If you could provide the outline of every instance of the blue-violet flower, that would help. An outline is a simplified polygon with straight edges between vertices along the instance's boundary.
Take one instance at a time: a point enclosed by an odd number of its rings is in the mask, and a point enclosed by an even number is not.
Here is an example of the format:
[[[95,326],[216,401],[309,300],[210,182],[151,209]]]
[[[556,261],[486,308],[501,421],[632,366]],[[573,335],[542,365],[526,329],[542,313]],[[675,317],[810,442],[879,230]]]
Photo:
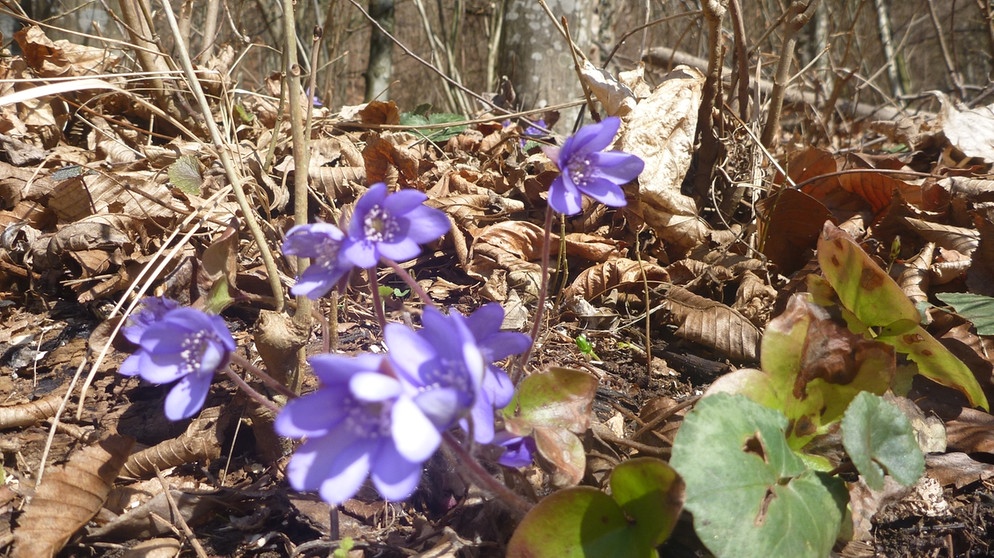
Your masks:
[[[494,436],[494,410],[509,403],[513,395],[513,387],[506,373],[493,365],[494,361],[525,350],[531,340],[524,334],[499,331],[504,311],[497,303],[482,307],[468,318],[452,310],[447,316],[432,307],[425,308],[422,316],[423,328],[416,332],[399,324],[388,324],[384,336],[394,368],[403,379],[420,390],[416,398],[438,428],[443,430],[458,422],[466,430],[470,430],[470,418],[474,440],[480,443],[490,443]]]
[[[284,254],[295,255],[313,259],[310,266],[299,276],[297,284],[290,289],[294,295],[303,295],[315,300],[326,294],[334,288],[343,290],[349,274],[353,268],[353,264],[340,255],[343,245],[347,243],[346,235],[336,226],[329,223],[315,223],[295,226],[288,231],[282,246]]]
[[[129,316],[127,324],[121,331],[125,338],[130,342],[136,345],[140,343],[141,336],[148,327],[160,319],[169,311],[181,307],[179,302],[166,297],[145,297],[140,300],[139,309]]]
[[[287,470],[288,479],[296,490],[316,490],[324,500],[334,505],[341,504],[355,494],[368,476],[382,496],[388,500],[402,500],[412,493],[420,481],[423,463],[436,451],[441,441],[441,435],[411,395],[416,392],[382,370],[388,364],[382,355],[364,354],[353,357],[324,354],[311,357],[309,362],[322,384],[316,391],[291,401],[280,412],[275,422],[275,431],[284,436],[308,439],[294,452]]]
[[[171,420],[181,420],[196,414],[204,404],[215,372],[228,364],[231,353],[236,349],[236,344],[222,318],[188,307],[173,308],[159,314],[162,308],[153,303],[149,310],[151,315],[139,316],[136,324],[125,330],[125,337],[136,337],[139,350],[124,361],[118,371],[124,376],[138,376],[154,384],[164,384],[177,381],[165,399],[165,416]]]
[[[509,467],[517,468],[527,466],[532,463],[534,454],[537,450],[536,444],[534,438],[530,436],[513,436],[506,432],[502,432],[495,441],[495,444],[503,449],[504,451],[497,460],[499,464]]]
[[[342,255],[355,265],[362,268],[373,268],[382,257],[398,262],[415,258],[421,251],[420,245],[437,239],[450,229],[450,222],[444,212],[422,205],[428,196],[416,190],[403,190],[389,194],[385,183],[375,183],[357,202],[348,229],[348,242],[341,250]]]
[[[567,138],[561,147],[543,147],[548,157],[557,163],[561,173],[551,184],[549,192],[549,204],[556,212],[568,215],[578,214],[582,209],[582,193],[608,206],[619,207],[626,205],[624,193],[620,186],[633,180],[643,171],[644,163],[638,156],[622,152],[604,151],[612,142],[620,126],[620,118],[609,117],[598,123],[583,126],[576,134]]]

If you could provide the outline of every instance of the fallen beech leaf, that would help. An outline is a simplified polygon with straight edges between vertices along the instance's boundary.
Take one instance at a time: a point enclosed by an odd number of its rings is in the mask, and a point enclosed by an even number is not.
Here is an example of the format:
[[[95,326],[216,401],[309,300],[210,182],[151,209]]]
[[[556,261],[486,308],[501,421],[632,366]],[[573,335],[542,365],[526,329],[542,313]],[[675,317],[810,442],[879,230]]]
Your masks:
[[[760,244],[759,249],[779,267],[780,274],[789,275],[806,265],[810,258],[810,252],[815,246],[823,223],[831,217],[831,213],[825,205],[813,197],[799,190],[791,188],[781,188],[777,193],[760,201],[757,205]]]
[[[756,361],[758,357],[761,331],[743,315],[723,304],[695,294],[682,287],[675,286],[669,289],[664,305],[680,325],[675,333],[681,337],[711,348],[737,361]]]
[[[937,223],[904,216],[903,221],[924,239],[946,249],[955,250],[965,255],[971,255],[977,247],[981,236],[977,230]]]
[[[639,179],[639,201],[625,209],[640,215],[644,222],[653,228],[664,242],[679,252],[685,252],[703,241],[709,228],[698,216],[698,210],[693,199],[681,193],[680,187],[690,167],[697,124],[697,115],[701,100],[704,77],[698,70],[680,65],[666,76],[649,97],[640,101],[625,119],[625,126],[618,143],[619,149],[640,156],[645,162],[645,168]]]
[[[51,471],[37,488],[36,493],[18,520],[18,527],[14,532],[14,544],[12,558],[39,558],[54,557],[63,547],[72,535],[87,523],[101,508],[135,440],[120,436],[112,436],[73,455],[68,463]]]
[[[634,291],[643,292],[643,277],[649,283],[651,287],[670,280],[669,275],[666,270],[655,264],[622,258],[616,258],[598,264],[581,272],[569,287],[564,290],[564,298],[570,300],[577,296],[587,300],[592,300],[608,292],[613,289],[626,286],[635,287]]]
[[[64,390],[58,390],[39,399],[16,405],[0,406],[0,430],[28,426],[54,416],[58,409],[64,396]]]
[[[212,407],[202,411],[190,424],[184,433],[178,437],[166,440],[156,445],[131,454],[120,471],[121,476],[135,478],[147,478],[154,477],[156,468],[163,470],[187,463],[217,459],[221,453],[221,438],[227,425],[234,415],[228,412],[222,413],[220,407]]]
[[[932,91],[938,98],[940,102],[939,120],[942,131],[949,140],[951,144],[959,149],[968,157],[980,157],[990,162],[994,162],[994,105],[990,105],[971,109],[959,109],[944,93],[937,91]]]

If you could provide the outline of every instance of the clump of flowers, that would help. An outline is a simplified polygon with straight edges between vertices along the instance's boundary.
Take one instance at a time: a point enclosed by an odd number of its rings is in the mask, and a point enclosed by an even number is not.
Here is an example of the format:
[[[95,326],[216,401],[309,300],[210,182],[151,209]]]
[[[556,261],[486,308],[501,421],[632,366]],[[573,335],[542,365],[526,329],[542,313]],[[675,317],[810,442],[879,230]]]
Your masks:
[[[365,354],[352,357],[319,354],[309,362],[323,384],[318,390],[288,403],[276,420],[277,432],[287,437],[308,438],[291,459],[287,477],[297,490],[317,490],[325,500],[336,505],[350,498],[368,476],[386,500],[405,499],[417,486],[423,464],[438,448],[442,433],[457,424],[472,432],[478,443],[490,443],[494,438],[494,412],[511,400],[513,389],[505,373],[492,362],[525,349],[531,341],[524,334],[499,331],[504,311],[499,305],[487,305],[468,317],[452,311],[448,316],[429,306],[422,315],[424,327],[417,331],[400,324],[388,324],[384,333],[387,356]]]
[[[598,123],[584,126],[574,135],[566,139],[561,147],[543,147],[548,157],[557,163],[561,173],[550,186],[548,203],[558,213],[569,215],[577,214],[582,210],[581,201],[584,194],[599,202],[612,207],[620,207],[627,204],[621,186],[635,179],[644,170],[644,162],[636,155],[614,151],[604,151],[612,142],[620,126],[620,118],[609,117]]]
[[[419,483],[423,464],[438,448],[442,437],[417,398],[417,391],[406,385],[388,372],[386,359],[380,355],[365,354],[354,357],[319,355],[308,360],[322,384],[318,390],[289,402],[279,414],[275,424],[276,431],[283,436],[308,439],[295,452],[288,466],[287,477],[296,490],[317,490],[324,500],[332,504],[340,504],[354,495],[369,476],[376,488],[387,500],[400,500],[410,495]]]
[[[165,400],[165,416],[171,420],[181,420],[195,415],[204,404],[215,372],[228,365],[231,353],[236,349],[236,344],[222,318],[206,314],[194,308],[180,307],[178,302],[167,299],[146,298],[143,302],[143,309],[131,319],[131,324],[123,329],[124,336],[140,348],[122,363],[119,372],[126,376],[136,376],[155,384],[175,383]]]

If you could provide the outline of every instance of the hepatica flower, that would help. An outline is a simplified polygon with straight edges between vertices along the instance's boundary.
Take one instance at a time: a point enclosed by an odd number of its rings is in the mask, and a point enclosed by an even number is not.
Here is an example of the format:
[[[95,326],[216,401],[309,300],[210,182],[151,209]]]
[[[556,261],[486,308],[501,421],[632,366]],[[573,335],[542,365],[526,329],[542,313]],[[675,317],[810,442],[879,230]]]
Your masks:
[[[582,193],[608,206],[619,207],[626,205],[625,196],[620,186],[633,180],[643,171],[644,163],[638,156],[618,151],[604,151],[612,142],[620,126],[620,118],[609,117],[600,122],[582,127],[576,134],[567,138],[561,147],[543,147],[548,157],[557,163],[561,173],[551,184],[549,192],[549,204],[556,212],[568,215],[578,214],[581,210]]]
[[[215,372],[228,364],[230,355],[237,347],[222,318],[191,308],[173,306],[164,300],[153,302],[132,319],[132,325],[124,330],[125,337],[138,340],[139,350],[122,363],[119,372],[127,376],[136,376],[155,384],[175,383],[165,400],[165,416],[171,420],[181,420],[196,414],[203,405]]]
[[[313,259],[311,265],[301,274],[296,285],[291,288],[293,295],[303,295],[315,300],[326,294],[334,288],[343,288],[349,274],[354,267],[352,263],[340,256],[343,246],[347,241],[345,234],[335,225],[328,223],[316,223],[296,226],[289,230],[281,248],[285,254],[301,256]]]
[[[352,357],[325,354],[312,357],[309,361],[322,386],[314,392],[289,402],[275,420],[275,429],[281,435],[307,439],[295,452],[288,466],[287,477],[296,490],[316,490],[326,502],[337,505],[352,497],[369,476],[378,491],[388,500],[402,500],[412,493],[420,480],[423,464],[438,448],[442,437],[413,395],[418,392],[382,370],[387,365],[382,355],[365,354]]]
[[[505,406],[512,398],[513,387],[506,373],[494,365],[494,361],[525,350],[531,340],[524,334],[499,331],[504,311],[497,303],[483,307],[468,317],[451,310],[448,316],[429,306],[422,315],[423,328],[416,332],[399,324],[388,324],[384,335],[390,358],[400,377],[420,390],[416,398],[437,427],[443,430],[458,422],[465,430],[470,430],[469,416],[472,420],[472,431],[476,442],[489,444],[494,438],[494,409]]]
[[[373,268],[382,257],[398,262],[416,257],[421,251],[420,245],[437,239],[450,229],[450,223],[443,211],[422,205],[428,196],[415,190],[403,190],[390,194],[385,183],[376,183],[358,200],[348,229],[348,242],[341,249],[342,255],[355,265],[364,268]]]

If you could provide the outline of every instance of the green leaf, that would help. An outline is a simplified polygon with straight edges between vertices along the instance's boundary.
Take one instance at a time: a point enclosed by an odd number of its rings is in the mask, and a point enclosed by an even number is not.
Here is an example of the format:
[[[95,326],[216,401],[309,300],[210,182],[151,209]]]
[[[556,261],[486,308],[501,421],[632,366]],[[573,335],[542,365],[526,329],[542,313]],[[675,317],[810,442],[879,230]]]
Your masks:
[[[893,279],[864,252],[848,234],[826,220],[817,245],[817,254],[823,273],[837,294],[843,306],[853,312],[860,321],[869,326],[876,327],[892,326],[896,322],[913,325],[918,324],[920,317],[914,305]]]
[[[597,386],[597,379],[590,374],[572,369],[552,367],[549,371],[530,375],[520,383],[512,400],[503,411],[506,421],[514,433],[525,436],[536,426],[563,428],[575,433],[582,433],[588,428],[592,405]]]
[[[918,366],[918,373],[939,383],[958,390],[968,397],[971,403],[984,409],[989,409],[989,403],[983,390],[970,368],[919,325],[909,331],[899,335],[877,337],[881,341],[893,345],[898,352],[904,353]]]
[[[884,474],[888,473],[898,482],[906,486],[913,485],[924,473],[924,457],[919,447],[910,421],[898,408],[881,397],[864,392],[857,396],[846,411],[841,423],[843,444],[849,456],[869,487],[874,490],[881,490],[884,486]]]
[[[648,547],[654,547],[663,543],[669,536],[675,526],[683,506],[684,484],[674,469],[664,461],[653,458],[634,458],[619,464],[611,474],[610,484],[612,497],[632,520],[631,524],[637,538]]]
[[[170,181],[174,186],[187,193],[193,195],[199,195],[201,192],[201,187],[203,180],[200,173],[199,160],[195,157],[191,155],[182,155],[173,163],[169,165],[167,173]]]
[[[720,393],[703,398],[685,419],[675,439],[670,463],[683,478],[686,485],[686,508],[693,513],[695,530],[706,547],[718,557],[762,556],[775,557],[783,556],[820,558],[828,555],[839,532],[847,500],[847,493],[841,481],[809,469],[801,458],[790,449],[785,436],[788,420],[782,413],[755,403],[743,396]]]
[[[938,299],[954,308],[957,313],[967,320],[973,323],[979,335],[994,335],[994,298],[970,293],[955,293],[947,292],[935,294]]]
[[[575,558],[601,556],[649,557],[654,555],[653,548],[640,547],[640,541],[632,536],[624,512],[610,496],[592,487],[575,487],[552,493],[536,505],[522,520],[508,544],[506,554],[508,558],[520,558],[540,556],[554,556],[564,558]]]
[[[569,558],[573,557],[602,556],[645,557],[655,556],[655,548],[669,536],[681,512],[683,485],[673,469],[663,461],[652,458],[636,458],[616,466],[610,480],[612,497],[592,487],[576,487],[555,492],[544,499],[523,518],[508,545],[506,557],[552,556]]]

